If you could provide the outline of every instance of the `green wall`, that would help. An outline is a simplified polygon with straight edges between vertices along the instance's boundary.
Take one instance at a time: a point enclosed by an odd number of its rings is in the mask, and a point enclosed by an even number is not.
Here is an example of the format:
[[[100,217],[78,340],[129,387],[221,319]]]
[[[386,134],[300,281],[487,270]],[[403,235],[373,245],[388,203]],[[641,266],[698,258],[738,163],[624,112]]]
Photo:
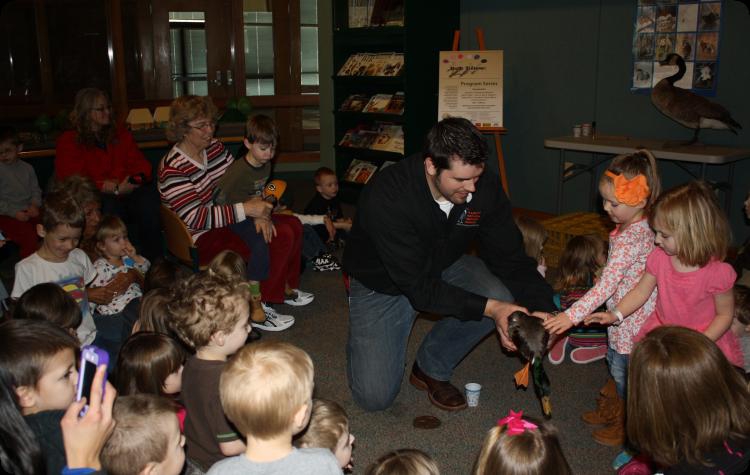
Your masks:
[[[660,114],[652,105],[648,95],[630,93],[631,48],[636,0],[566,1],[542,0],[531,2],[523,0],[462,0],[461,5],[462,49],[477,49],[474,28],[483,27],[487,49],[504,49],[504,121],[509,134],[502,139],[510,185],[510,195],[515,206],[555,213],[558,151],[543,148],[543,138],[571,134],[572,124],[596,120],[599,133],[671,140],[688,140],[693,133]],[[723,104],[745,128],[738,136],[724,131],[703,131],[700,138],[707,143],[750,147],[750,70],[750,17],[747,7],[735,0],[725,0],[723,19],[724,24],[720,44],[720,68],[717,96],[711,99]],[[741,207],[750,185],[750,159],[738,163],[735,168],[733,200],[730,216],[736,242],[741,242],[750,235],[750,226],[745,222]],[[568,182],[565,189],[563,213],[586,209],[589,178],[584,176]],[[672,163],[660,161],[664,187],[669,188],[687,180],[689,176]],[[708,166],[707,178],[720,181],[726,178],[727,167]],[[588,161],[590,154],[567,153],[568,161]]]

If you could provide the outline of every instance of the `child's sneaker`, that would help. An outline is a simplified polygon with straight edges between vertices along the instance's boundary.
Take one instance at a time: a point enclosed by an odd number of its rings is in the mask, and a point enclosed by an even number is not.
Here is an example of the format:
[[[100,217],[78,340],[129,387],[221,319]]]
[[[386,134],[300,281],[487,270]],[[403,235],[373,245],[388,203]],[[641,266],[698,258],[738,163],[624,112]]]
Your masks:
[[[265,304],[262,304],[266,317],[265,321],[261,323],[252,322],[252,326],[261,330],[277,332],[287,329],[295,323],[294,317],[290,315],[285,315],[277,313],[273,308]]]
[[[293,289],[285,293],[285,297],[284,303],[288,305],[295,306],[304,306],[310,303],[314,300],[314,295],[311,293],[305,292],[298,289]]]
[[[336,258],[329,253],[321,254],[313,260],[313,270],[319,272],[340,270],[341,267]]]
[[[605,358],[608,350],[607,346],[596,346],[594,347],[581,347],[573,349],[570,355],[571,361],[578,364],[585,364],[600,360]]]
[[[551,363],[555,365],[561,364],[564,360],[569,338],[567,334],[566,335],[559,337],[553,344],[548,353],[548,358]]]

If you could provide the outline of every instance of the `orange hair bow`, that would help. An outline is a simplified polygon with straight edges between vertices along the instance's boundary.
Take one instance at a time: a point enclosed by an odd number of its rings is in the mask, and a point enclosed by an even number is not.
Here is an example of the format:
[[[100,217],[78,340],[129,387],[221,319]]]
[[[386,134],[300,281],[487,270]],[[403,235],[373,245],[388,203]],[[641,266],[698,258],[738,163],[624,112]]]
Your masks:
[[[650,191],[646,178],[643,174],[639,174],[630,179],[626,178],[623,174],[617,174],[608,170],[604,174],[613,179],[614,192],[616,199],[621,203],[630,206],[635,206],[649,197]]]

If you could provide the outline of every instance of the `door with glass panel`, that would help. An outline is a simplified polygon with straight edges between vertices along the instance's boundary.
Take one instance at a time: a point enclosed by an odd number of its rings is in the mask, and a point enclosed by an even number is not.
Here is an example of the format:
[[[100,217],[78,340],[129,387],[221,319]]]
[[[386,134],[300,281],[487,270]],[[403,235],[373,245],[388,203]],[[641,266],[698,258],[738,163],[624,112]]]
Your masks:
[[[219,0],[169,0],[152,3],[155,52],[155,74],[160,77],[157,82],[158,96],[162,98],[173,98],[188,94],[209,95],[216,99],[226,98],[233,94],[234,86],[234,75],[232,61],[231,2]]]

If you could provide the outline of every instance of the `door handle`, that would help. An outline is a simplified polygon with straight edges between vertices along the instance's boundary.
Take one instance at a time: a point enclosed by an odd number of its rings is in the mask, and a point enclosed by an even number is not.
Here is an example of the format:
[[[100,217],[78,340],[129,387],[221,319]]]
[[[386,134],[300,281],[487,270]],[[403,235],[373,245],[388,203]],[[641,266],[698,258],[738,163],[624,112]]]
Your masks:
[[[215,86],[221,86],[222,84],[222,74],[221,70],[217,70],[215,75],[215,79],[212,81]]]
[[[234,85],[233,84],[233,78],[232,71],[228,69],[229,70],[226,70],[227,85],[230,86]]]

